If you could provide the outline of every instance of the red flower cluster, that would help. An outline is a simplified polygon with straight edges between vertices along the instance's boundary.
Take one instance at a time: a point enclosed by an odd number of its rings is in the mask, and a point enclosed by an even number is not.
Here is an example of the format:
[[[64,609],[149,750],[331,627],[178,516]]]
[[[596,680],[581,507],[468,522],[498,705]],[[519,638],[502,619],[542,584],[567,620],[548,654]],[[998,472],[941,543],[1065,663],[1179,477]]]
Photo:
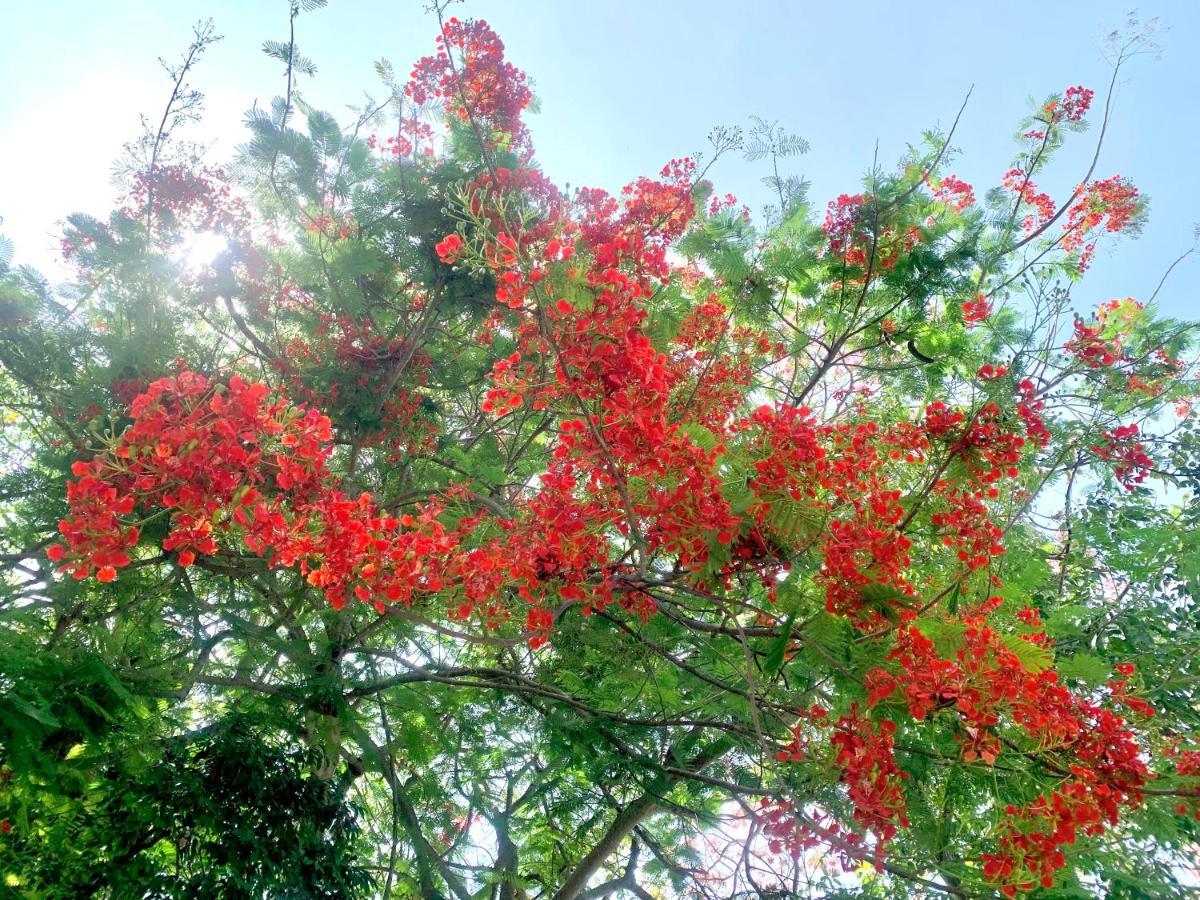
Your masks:
[[[214,390],[203,376],[185,371],[174,377],[158,380],[134,400],[129,412],[134,422],[111,453],[72,466],[77,479],[67,486],[72,515],[58,526],[68,544],[51,547],[48,554],[56,561],[71,559],[61,567],[84,579],[94,568],[100,581],[112,581],[118,569],[131,563],[129,551],[139,541],[139,526],[122,520],[138,506],[170,509],[171,526],[162,548],[178,551],[180,563],[189,564],[197,555],[217,552],[213,528],[246,518],[248,542],[272,543],[257,515],[273,519],[280,511],[260,503],[259,488],[269,482],[299,499],[308,497],[323,484],[331,434],[329,420],[311,410],[304,412],[268,400],[268,389],[262,384],[248,384],[235,376],[225,388]]]
[[[1125,179],[1119,175],[1080,186],[1077,190],[1078,198],[1068,210],[1060,245],[1066,252],[1080,252],[1078,267],[1080,272],[1087,270],[1095,250],[1095,235],[1102,229],[1108,233],[1118,233],[1129,229],[1136,221],[1141,205],[1138,189]]]
[[[248,226],[248,212],[241,200],[233,196],[223,171],[204,168],[194,168],[182,165],[159,165],[152,172],[142,171],[135,175],[128,201],[127,213],[134,217],[151,201],[159,220],[166,218],[173,229],[183,232],[210,232],[233,233],[243,231]]]
[[[1094,90],[1079,86],[1072,86],[1067,89],[1060,107],[1063,119],[1070,122],[1078,122],[1085,116],[1089,109],[1095,93]]]
[[[528,150],[528,135],[520,116],[532,99],[525,74],[504,59],[504,46],[498,35],[485,22],[478,20],[461,21],[454,17],[447,19],[442,35],[438,38],[439,50],[434,56],[422,57],[415,65],[405,92],[419,105],[430,99],[442,100],[448,112],[465,123],[473,117],[482,129],[484,141],[494,141],[493,133],[507,134],[513,148]],[[460,62],[452,64],[450,52],[459,52]]]
[[[499,171],[468,194],[472,213],[489,226],[481,230],[482,259],[493,269],[498,285],[496,299],[514,312],[518,351],[494,366],[485,410],[509,413],[527,399],[536,410],[554,405],[592,408],[584,418],[564,420],[554,455],[558,466],[572,466],[620,529],[631,535],[638,531],[646,552],[671,551],[690,569],[704,564],[714,543],[732,543],[742,524],[724,497],[716,464],[717,449],[703,450],[688,435],[685,425],[702,424],[720,435],[750,382],[753,360],[772,349],[761,337],[743,328],[725,336],[736,352],[714,361],[714,351],[700,346],[705,332],[685,333],[681,342],[691,352],[671,357],[655,347],[644,332],[644,302],[672,272],[665,253],[697,213],[692,194],[695,162],[679,158],[663,168],[661,180],[639,179],[624,189],[619,200],[599,191],[581,191],[569,209],[539,181],[530,192],[528,181],[543,178],[532,170]],[[513,196],[534,200],[539,215],[521,218],[533,226],[508,223]],[[553,358],[549,371],[519,360],[544,360]],[[634,477],[646,485],[636,494],[626,487]],[[569,284],[573,300],[562,295]]]
[[[911,714],[918,722],[940,711],[952,711],[961,724],[960,740],[964,760],[992,764],[1002,751],[997,731],[1005,717],[1025,730],[1036,747],[1053,747],[1070,777],[1058,790],[1023,809],[1009,805],[1001,831],[1000,852],[984,855],[985,877],[1001,886],[1007,895],[1032,888],[1035,880],[1050,887],[1054,872],[1066,863],[1060,847],[1074,842],[1077,829],[1093,835],[1116,821],[1121,804],[1138,804],[1148,773],[1132,734],[1119,716],[1067,691],[1052,672],[1030,673],[984,617],[1001,603],[996,597],[979,614],[962,621],[962,644],[951,659],[939,656],[932,641],[912,626],[900,628],[888,659],[900,672],[878,669],[868,673],[869,702],[874,705],[901,689]],[[1128,694],[1125,681],[1110,682],[1113,701],[1146,716],[1154,713],[1147,703]],[[1017,617],[1033,630],[1020,638],[1041,646],[1047,643],[1037,611],[1026,608]]]
[[[1019,474],[1017,468],[1025,442],[1024,438],[1012,430],[1005,412],[996,403],[988,402],[978,410],[954,449],[963,456],[975,477],[984,484],[990,484],[1005,476],[1013,479]]]
[[[1017,412],[1025,426],[1027,439],[1036,447],[1045,447],[1049,442],[1051,435],[1041,411],[1045,408],[1045,402],[1038,397],[1034,383],[1028,379],[1023,379],[1017,386]]]
[[[1003,554],[1005,550],[1002,540],[1003,532],[992,520],[990,511],[986,504],[984,491],[953,487],[942,481],[935,488],[936,494],[945,502],[947,509],[931,514],[931,523],[939,530],[944,545],[955,550],[959,560],[971,571],[987,568],[992,558]]]
[[[942,439],[950,435],[955,428],[964,421],[966,417],[960,410],[950,410],[942,401],[935,401],[926,408],[924,419],[924,428],[931,439]]]
[[[864,201],[864,196],[843,194],[829,202],[826,216],[822,227],[828,238],[828,253],[836,257],[844,257],[854,244],[859,240],[858,233],[861,222],[861,211]]]
[[[867,222],[864,216],[864,206],[870,198],[863,195],[843,195],[829,202],[825,220],[822,227],[827,236],[826,254],[850,266],[871,268],[878,272],[891,271],[903,255],[925,239],[917,225],[906,223]],[[954,181],[956,187],[963,183]]]
[[[934,201],[945,205],[957,212],[961,212],[975,203],[975,196],[972,186],[952,174],[939,179],[931,180],[932,194]]]
[[[1066,858],[1062,848],[1074,844],[1079,835],[1096,836],[1117,823],[1121,805],[1138,805],[1146,775],[1145,767],[1137,758],[1137,747],[1129,738],[1130,733],[1122,728],[1120,718],[1104,712],[1096,726],[1106,737],[1111,736],[1119,743],[1096,750],[1106,757],[1100,766],[1072,765],[1072,775],[1060,787],[1023,808],[1008,805],[998,853],[982,855],[984,877],[1000,886],[1005,896],[1015,896],[1018,891],[1032,891],[1037,883],[1046,888],[1053,887],[1055,872],[1065,866]],[[1109,754],[1118,754],[1119,765],[1108,761]],[[1110,769],[1115,778],[1109,779],[1103,769]]]
[[[900,781],[909,776],[896,765],[893,753],[894,722],[884,719],[876,725],[853,710],[849,715],[841,717],[835,725],[831,743],[836,752],[835,763],[841,771],[841,782],[847,786],[854,809],[854,818],[866,829],[874,833],[880,846],[895,837],[897,826],[907,827],[906,802]]]
[[[1034,119],[1041,127],[1035,127],[1022,134],[1022,138],[1039,143],[1034,155],[1036,159],[1043,155],[1049,136],[1056,133],[1056,127],[1064,123],[1079,123],[1089,110],[1095,91],[1081,86],[1073,86],[1066,89],[1062,98],[1053,98],[1044,105]]]
[[[1125,342],[1133,338],[1144,305],[1131,298],[1109,300],[1097,308],[1094,321],[1074,320],[1074,336],[1064,344],[1064,350],[1090,369],[1106,369],[1121,364],[1125,372],[1126,386],[1131,390],[1153,393],[1165,390],[1165,381],[1179,372],[1179,363],[1159,347],[1148,356],[1126,353]]]
[[[1177,774],[1184,777],[1200,776],[1200,749],[1194,750],[1184,751],[1179,754],[1176,766]]]
[[[462,251],[464,243],[461,237],[456,234],[450,234],[435,245],[435,250],[440,261],[446,264],[452,264],[456,262]]]
[[[400,124],[400,133],[386,137],[382,147],[378,147],[378,139],[376,135],[370,135],[367,139],[368,146],[393,157],[402,157],[418,153],[427,156],[434,155],[433,138],[433,129],[430,124],[414,117],[404,117]]]
[[[1050,220],[1056,212],[1056,206],[1049,194],[1038,190],[1036,183],[1032,181],[1030,174],[1020,168],[1012,168],[1003,176],[1002,183],[1004,188],[1017,196],[1019,207],[1024,206],[1026,210],[1022,223],[1023,229],[1027,233],[1032,232]]]
[[[962,318],[968,329],[991,316],[993,310],[990,301],[981,293],[975,298],[961,304]]]
[[[1000,496],[996,481],[1017,476],[1027,437],[1013,430],[1008,416],[994,403],[985,404],[972,418],[937,401],[928,407],[921,425],[901,422],[883,430],[870,421],[853,426],[819,426],[808,409],[759,407],[740,430],[751,430],[755,476],[748,482],[759,501],[748,510],[760,534],[769,534],[776,507],[782,505],[790,516],[824,521],[823,566],[816,579],[825,588],[827,610],[851,617],[860,628],[878,627],[882,620],[874,598],[914,596],[916,592],[907,580],[911,539],[900,527],[907,514],[901,491],[891,485],[904,476],[889,467],[922,462],[933,444],[941,444],[949,458],[961,458],[971,483],[940,479],[930,487],[930,496],[944,507],[933,511],[931,521],[968,571],[987,567],[992,558],[1004,552],[1001,531],[987,502]],[[1025,430],[1043,423],[1031,407]]]
[[[575,498],[576,480],[569,463],[547,473],[520,524],[500,522],[509,534],[469,550],[462,547],[480,521],[467,517],[451,532],[439,522],[443,505],[429,502],[414,515],[392,516],[382,513],[368,496],[347,497],[325,467],[332,447],[329,420],[312,410],[304,411],[273,397],[263,384],[247,384],[235,376],[226,386],[214,386],[201,376],[187,372],[154,382],[129,410],[134,422],[112,451],[74,467],[78,480],[68,486],[73,515],[59,526],[68,544],[51,547],[49,556],[81,579],[95,570],[99,580],[111,581],[120,567],[128,565],[141,529],[125,519],[137,510],[169,509],[171,527],[162,544],[183,566],[220,551],[219,539],[237,541],[275,566],[297,567],[339,609],[351,595],[382,609],[389,603],[408,604],[416,593],[459,595],[453,616],[466,619],[480,604],[484,620],[494,624],[509,616],[501,600],[509,586],[530,605],[526,616],[535,646],[543,641],[553,621],[546,604],[549,598],[590,599],[602,607],[611,593],[594,575],[607,560],[608,544],[598,532],[613,516],[601,506]]]
[[[1102,337],[1103,327],[1101,323],[1089,324],[1077,319],[1074,324],[1074,337],[1064,345],[1064,349],[1082,362],[1088,368],[1097,369],[1111,366],[1122,358],[1122,347],[1118,338],[1106,339]]]
[[[1144,481],[1154,466],[1154,461],[1145,451],[1144,445],[1135,439],[1140,431],[1135,423],[1124,426],[1120,426],[1111,431],[1105,431],[1100,435],[1104,443],[1091,447],[1092,451],[1100,458],[1113,463],[1114,476],[1129,490],[1133,490],[1135,485]]]
[[[133,497],[123,495],[103,479],[103,471],[96,464],[77,461],[71,468],[77,480],[69,483],[67,496],[73,516],[59,522],[59,530],[68,545],[55,544],[48,548],[47,557],[60,564],[70,555],[73,560],[60,566],[60,571],[69,570],[76,579],[85,579],[94,571],[101,582],[112,582],[116,577],[116,570],[131,563],[130,549],[137,545],[140,534],[138,527],[124,524],[118,517],[132,513],[134,504]]]

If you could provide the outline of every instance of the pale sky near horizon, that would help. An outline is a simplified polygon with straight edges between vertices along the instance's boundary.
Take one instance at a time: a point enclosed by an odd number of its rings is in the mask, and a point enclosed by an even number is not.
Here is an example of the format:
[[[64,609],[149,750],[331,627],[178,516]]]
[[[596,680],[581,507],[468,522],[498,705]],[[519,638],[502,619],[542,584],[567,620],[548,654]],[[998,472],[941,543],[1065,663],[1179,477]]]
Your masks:
[[[468,0],[452,12],[487,19],[504,38],[510,59],[533,78],[542,111],[529,119],[541,163],[555,181],[615,188],[641,174],[655,173],[667,159],[706,148],[706,135],[715,124],[745,124],[749,113],[776,120],[810,140],[812,151],[793,165],[813,182],[812,199],[818,208],[840,192],[855,192],[874,155],[889,168],[927,126],[948,127],[969,87],[975,86],[954,143],[964,151],[952,167],[981,193],[1000,179],[1016,146],[1010,141],[1029,98],[1081,83],[1102,92],[1111,71],[1102,57],[1102,36],[1125,21],[1130,0],[904,3],[868,0],[849,5],[773,0],[605,0]],[[201,64],[192,83],[208,95],[205,127],[191,136],[213,141],[216,162],[244,138],[242,116],[252,103],[266,104],[283,90],[281,66],[259,52],[262,40],[287,38],[287,0],[176,0],[165,2],[47,0],[37,5],[0,0],[0,26],[8,38],[0,66],[0,230],[17,244],[17,260],[50,270],[54,264],[56,223],[73,210],[103,215],[112,202],[111,167],[123,142],[137,136],[139,113],[159,111],[170,89],[155,60],[180,54],[197,19],[211,17],[224,38]],[[1118,296],[1148,297],[1168,264],[1193,243],[1193,228],[1200,219],[1200,0],[1159,0],[1140,9],[1141,18],[1162,17],[1161,58],[1141,57],[1130,62],[1117,92],[1114,120],[1096,175],[1126,174],[1151,198],[1150,224],[1140,239],[1106,243],[1074,297],[1081,309]],[[364,91],[383,94],[372,63],[387,56],[401,75],[432,46],[437,27],[420,0],[330,0],[328,8],[300,16],[297,43],[319,68],[316,79],[303,86],[309,102],[347,121],[346,104],[360,102]],[[1200,319],[1200,254],[1179,265],[1158,299],[1164,313]],[[732,191],[756,209],[769,199],[758,180],[763,171],[734,158],[710,173],[719,192]],[[1049,185],[1064,197],[1086,170],[1095,131],[1074,138]]]

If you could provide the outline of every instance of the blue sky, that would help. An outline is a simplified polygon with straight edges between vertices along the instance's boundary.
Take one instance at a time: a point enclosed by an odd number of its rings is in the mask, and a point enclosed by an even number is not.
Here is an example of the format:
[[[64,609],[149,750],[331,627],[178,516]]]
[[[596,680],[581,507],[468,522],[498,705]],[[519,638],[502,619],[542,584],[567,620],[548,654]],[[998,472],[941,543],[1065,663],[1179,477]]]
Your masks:
[[[953,169],[981,192],[999,180],[1015,147],[1010,140],[1030,98],[1079,83],[1101,89],[1109,77],[1101,37],[1126,19],[1129,1],[900,3],[864,0],[852,4],[711,0],[469,0],[453,12],[488,19],[504,37],[511,59],[531,75],[543,110],[530,121],[540,161],[557,181],[614,188],[676,156],[702,149],[713,125],[744,123],[751,112],[778,121],[809,139],[813,150],[794,165],[812,181],[815,204],[856,189],[877,148],[880,162],[890,166],[926,126],[949,126],[969,86],[975,89],[954,143],[963,150]],[[253,102],[265,103],[284,88],[279,65],[258,51],[263,39],[287,37],[287,0],[228,0],[96,3],[92,0],[49,0],[41,4],[19,4],[0,14],[9,41],[0,63],[0,216],[22,262],[52,266],[55,223],[74,209],[102,214],[111,201],[110,167],[123,142],[137,135],[139,113],[161,109],[167,87],[155,59],[182,51],[194,20],[210,16],[226,39],[209,53],[194,82],[209,95],[205,132],[218,160],[242,138],[241,115]],[[1200,1],[1162,0],[1140,14],[1163,19],[1162,56],[1134,59],[1118,89],[1113,127],[1096,175],[1129,175],[1152,200],[1150,225],[1140,239],[1106,245],[1075,295],[1080,307],[1121,296],[1148,297],[1167,265],[1192,243],[1193,226],[1200,220],[1200,115]],[[386,56],[402,74],[416,57],[429,51],[437,28],[419,0],[331,0],[328,8],[301,16],[297,41],[320,70],[305,88],[307,100],[338,115],[366,91],[381,93],[372,62]],[[1160,307],[1172,315],[1200,318],[1200,256],[1178,267],[1160,296]],[[768,199],[753,166],[733,159],[714,170],[715,185],[758,207]],[[1062,154],[1054,187],[1068,193],[1086,169],[1094,134],[1088,133]]]

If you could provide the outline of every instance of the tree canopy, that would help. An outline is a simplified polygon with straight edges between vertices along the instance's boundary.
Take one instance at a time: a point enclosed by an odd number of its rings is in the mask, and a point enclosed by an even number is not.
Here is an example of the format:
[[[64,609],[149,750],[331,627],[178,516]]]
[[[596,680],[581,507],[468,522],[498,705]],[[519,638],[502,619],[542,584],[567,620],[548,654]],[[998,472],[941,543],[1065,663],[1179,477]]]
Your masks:
[[[286,68],[286,95],[247,114],[248,141],[220,167],[182,138],[200,116],[203,54],[217,35],[206,24],[170,74],[170,102],[121,161],[127,196],[107,217],[69,216],[61,244],[74,280],[56,288],[0,247],[0,879],[14,896],[583,898],[612,897],[1189,897],[1200,830],[1200,451],[1194,326],[1158,316],[1153,297],[1112,299],[1083,278],[1096,249],[1138,230],[1148,206],[1130,179],[1097,170],[1114,84],[1141,37],[1117,37],[1107,89],[1072,86],[1035,103],[1018,127],[1011,167],[985,192],[955,176],[953,133],[925,132],[895,167],[875,166],[854,191],[814,206],[794,165],[806,141],[765,118],[714,130],[706,153],[677,158],[618,192],[558,187],[538,167],[525,117],[535,99],[489,25],[433,10],[436,42],[405,78],[380,61],[381,95],[341,121],[304,101],[315,68],[296,44],[323,2],[291,0],[289,38],[263,47]],[[774,200],[757,216],[718,188],[721,161],[737,155],[760,167]],[[1091,140],[1097,149],[1086,172],[1055,172],[1061,146]],[[1061,197],[1038,186],[1065,177],[1078,186]]]

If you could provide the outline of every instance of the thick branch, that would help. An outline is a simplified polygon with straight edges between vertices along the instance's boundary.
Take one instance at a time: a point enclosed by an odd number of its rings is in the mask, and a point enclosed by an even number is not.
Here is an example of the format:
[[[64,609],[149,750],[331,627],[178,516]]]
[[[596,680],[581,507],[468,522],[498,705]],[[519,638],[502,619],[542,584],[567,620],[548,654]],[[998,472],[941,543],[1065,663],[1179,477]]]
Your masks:
[[[647,793],[631,802],[622,809],[599,841],[568,876],[554,896],[554,900],[577,900],[590,879],[599,869],[606,859],[614,853],[629,834],[646,818],[660,810],[659,796]],[[730,749],[730,743],[725,739],[719,739],[701,751],[689,762],[687,774],[695,774],[716,760]],[[670,784],[677,780],[680,775],[668,775],[665,780]]]

